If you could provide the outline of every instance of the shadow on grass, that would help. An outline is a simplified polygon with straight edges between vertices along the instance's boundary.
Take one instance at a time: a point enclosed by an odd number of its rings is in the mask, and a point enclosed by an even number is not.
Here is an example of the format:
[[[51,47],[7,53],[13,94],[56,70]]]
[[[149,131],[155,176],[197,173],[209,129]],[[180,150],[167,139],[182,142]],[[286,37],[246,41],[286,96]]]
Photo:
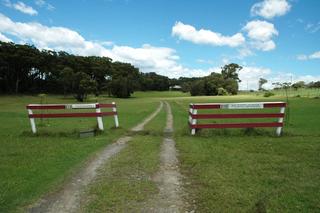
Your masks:
[[[36,133],[35,134],[30,131],[23,131],[20,135],[20,137],[50,137],[55,138],[59,137],[72,138],[82,138],[81,135],[82,132],[93,132],[93,137],[101,135],[106,134],[106,131],[102,131],[97,128],[98,127],[92,127],[94,128],[82,129],[75,129],[71,131],[66,132],[56,131],[44,130],[40,130]],[[111,127],[110,130],[113,131],[118,131],[122,129],[121,127],[115,128],[116,127]]]
[[[202,137],[207,138],[217,136],[233,137],[246,136],[255,136],[279,138],[276,134],[275,129],[274,130],[258,128],[245,128],[243,129],[198,129],[197,128],[196,133],[193,137]],[[187,127],[184,128],[176,134],[182,136],[191,136],[191,131],[192,130]],[[280,137],[299,136],[301,136],[301,135],[290,132],[283,131]]]

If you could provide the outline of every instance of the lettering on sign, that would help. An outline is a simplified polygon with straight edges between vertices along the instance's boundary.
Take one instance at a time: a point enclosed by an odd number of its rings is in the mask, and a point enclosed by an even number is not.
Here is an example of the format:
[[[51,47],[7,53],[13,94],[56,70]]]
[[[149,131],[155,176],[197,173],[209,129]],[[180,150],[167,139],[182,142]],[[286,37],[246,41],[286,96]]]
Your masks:
[[[263,103],[232,103],[228,104],[221,104],[221,107],[219,108],[226,109],[263,109],[264,107]]]
[[[89,109],[96,108],[96,104],[73,104],[71,105],[72,109]]]

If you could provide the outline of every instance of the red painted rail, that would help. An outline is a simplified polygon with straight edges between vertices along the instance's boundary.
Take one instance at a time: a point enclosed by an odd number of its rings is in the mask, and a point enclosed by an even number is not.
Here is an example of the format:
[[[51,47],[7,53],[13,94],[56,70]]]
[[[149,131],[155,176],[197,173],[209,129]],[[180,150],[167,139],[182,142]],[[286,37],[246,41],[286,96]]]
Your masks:
[[[36,125],[34,119],[39,118],[66,118],[87,117],[96,117],[97,119],[99,129],[102,130],[104,129],[103,124],[102,117],[107,116],[114,116],[115,127],[119,127],[118,115],[116,105],[113,101],[113,103],[108,103],[104,104],[99,103],[77,104],[30,104],[26,106],[28,112],[28,116],[30,120],[31,126],[33,133],[36,133]],[[71,112],[59,113],[36,113],[34,114],[32,110],[73,110],[76,109],[94,109],[96,112],[79,112],[75,113]],[[109,112],[101,112],[101,108],[109,108],[113,111]]]
[[[247,128],[270,127],[277,127],[276,133],[280,136],[283,125],[283,121],[285,116],[285,112],[286,102],[246,102],[244,103],[210,103],[190,104],[189,113],[189,125],[191,129],[191,134],[194,135],[197,129],[214,128]],[[208,113],[198,114],[198,110],[207,109],[215,109],[213,110],[221,109],[225,109],[229,110],[238,109],[244,110],[253,109],[264,109],[267,108],[280,108],[280,113],[232,113],[224,113],[220,114]],[[240,119],[242,118],[246,119],[267,118],[276,118],[279,120],[276,122],[255,122],[247,123],[249,122],[235,123],[217,123],[197,124],[199,119]]]

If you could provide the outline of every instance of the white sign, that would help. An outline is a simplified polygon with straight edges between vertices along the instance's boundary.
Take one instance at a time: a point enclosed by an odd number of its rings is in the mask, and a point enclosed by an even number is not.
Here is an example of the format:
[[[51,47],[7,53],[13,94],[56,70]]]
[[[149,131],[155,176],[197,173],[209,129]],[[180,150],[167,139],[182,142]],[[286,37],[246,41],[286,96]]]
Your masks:
[[[231,103],[227,104],[221,104],[221,109],[263,109],[264,107],[263,103]]]
[[[91,109],[96,108],[96,104],[72,104],[71,107],[73,109]],[[66,108],[69,109],[70,105],[68,108],[68,105],[66,105]]]

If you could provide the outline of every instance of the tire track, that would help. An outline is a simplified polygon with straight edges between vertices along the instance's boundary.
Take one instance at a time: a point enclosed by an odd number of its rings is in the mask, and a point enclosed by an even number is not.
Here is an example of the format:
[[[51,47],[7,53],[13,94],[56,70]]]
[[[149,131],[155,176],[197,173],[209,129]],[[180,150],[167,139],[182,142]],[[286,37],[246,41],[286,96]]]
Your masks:
[[[55,193],[46,196],[39,200],[38,202],[28,209],[28,212],[36,213],[41,212],[50,212],[54,213],[71,212],[78,212],[80,205],[80,201],[84,191],[85,187],[94,180],[97,175],[98,169],[104,164],[112,157],[118,153],[127,146],[127,142],[129,142],[132,138],[132,136],[126,136],[119,138],[116,142],[109,145],[92,159],[88,162],[86,164],[77,174],[73,176],[69,182],[64,185],[62,189]],[[163,106],[163,102],[161,102],[158,108],[142,122],[135,126],[130,130],[135,132],[143,130],[145,125],[153,119],[161,110]]]
[[[143,210],[143,212],[182,212],[186,208],[182,197],[184,197],[185,193],[181,182],[182,176],[179,171],[178,161],[177,157],[177,153],[175,147],[175,142],[172,138],[173,130],[173,118],[170,106],[168,102],[165,102],[165,105],[167,113],[167,119],[166,126],[164,130],[164,139],[161,147],[160,158],[160,168],[153,178],[159,189],[159,194],[155,197],[151,199]]]

